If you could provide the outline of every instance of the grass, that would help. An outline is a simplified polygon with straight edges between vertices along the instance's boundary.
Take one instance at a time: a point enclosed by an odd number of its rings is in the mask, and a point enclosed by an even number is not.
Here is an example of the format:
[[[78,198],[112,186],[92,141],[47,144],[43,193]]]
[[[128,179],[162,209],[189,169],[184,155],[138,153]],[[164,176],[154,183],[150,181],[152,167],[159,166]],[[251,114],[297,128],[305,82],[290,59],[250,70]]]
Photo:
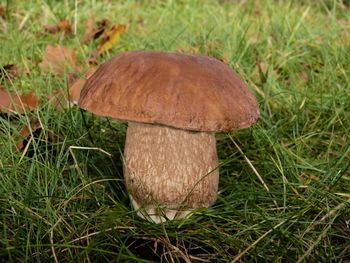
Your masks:
[[[350,259],[350,67],[350,9],[348,1],[271,1],[79,1],[76,9],[73,1],[7,1],[6,18],[0,22],[0,66],[13,63],[31,71],[11,82],[2,82],[7,89],[21,91],[34,90],[43,98],[55,90],[66,87],[66,80],[40,71],[38,65],[47,44],[59,44],[77,49],[79,60],[83,61],[99,42],[81,45],[79,39],[83,35],[85,21],[89,15],[94,15],[97,20],[106,18],[115,23],[128,23],[129,29],[101,62],[125,50],[149,49],[207,54],[224,60],[243,77],[258,100],[262,118],[256,126],[238,132],[217,134],[217,144],[220,161],[220,195],[215,205],[207,209],[199,209],[188,219],[156,225],[140,219],[132,209],[123,182],[121,156],[127,127],[125,123],[97,117],[73,107],[62,112],[55,110],[43,100],[42,106],[32,113],[16,118],[2,114],[0,120],[0,262],[148,262],[152,261],[175,262],[252,262],[257,261],[290,262],[340,262]],[[44,127],[38,138],[32,140],[26,154],[15,150],[19,127],[27,122],[31,114],[40,119]],[[63,34],[49,35],[43,33],[43,25],[56,22],[65,17],[77,24],[77,35],[68,37]],[[97,147],[111,153],[112,157],[93,149],[70,149],[69,147]],[[50,139],[50,134],[55,134],[56,140]]]

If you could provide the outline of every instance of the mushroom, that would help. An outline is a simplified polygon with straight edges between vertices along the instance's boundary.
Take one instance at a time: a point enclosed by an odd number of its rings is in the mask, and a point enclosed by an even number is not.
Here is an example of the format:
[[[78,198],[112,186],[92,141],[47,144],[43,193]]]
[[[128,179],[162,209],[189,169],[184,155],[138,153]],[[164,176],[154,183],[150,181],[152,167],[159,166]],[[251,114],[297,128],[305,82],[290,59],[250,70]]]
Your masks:
[[[238,75],[226,64],[216,59],[207,56],[151,51],[132,51],[123,53],[104,63],[87,81],[82,89],[79,103],[80,107],[101,116],[105,116],[128,122],[128,126],[125,144],[123,170],[126,186],[133,205],[141,217],[157,223],[169,220],[183,218],[194,209],[213,205],[217,198],[219,175],[219,166],[214,131],[231,131],[249,127],[259,119],[259,111],[256,100]]]

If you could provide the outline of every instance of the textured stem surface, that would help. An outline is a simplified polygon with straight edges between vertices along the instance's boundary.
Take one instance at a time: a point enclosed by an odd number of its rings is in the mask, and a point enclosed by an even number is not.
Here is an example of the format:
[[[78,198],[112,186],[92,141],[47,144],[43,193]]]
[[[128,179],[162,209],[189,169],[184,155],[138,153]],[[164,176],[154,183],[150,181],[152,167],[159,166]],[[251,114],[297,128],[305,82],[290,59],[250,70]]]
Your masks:
[[[130,122],[127,133],[124,156],[124,175],[127,187],[133,201],[135,208],[144,207],[148,213],[158,213],[156,207],[160,206],[164,208],[163,212],[172,210],[179,211],[187,211],[194,208],[205,207],[209,207],[216,201],[217,195],[219,175],[215,136],[211,133],[203,132],[194,132],[172,128],[165,126],[154,125]]]

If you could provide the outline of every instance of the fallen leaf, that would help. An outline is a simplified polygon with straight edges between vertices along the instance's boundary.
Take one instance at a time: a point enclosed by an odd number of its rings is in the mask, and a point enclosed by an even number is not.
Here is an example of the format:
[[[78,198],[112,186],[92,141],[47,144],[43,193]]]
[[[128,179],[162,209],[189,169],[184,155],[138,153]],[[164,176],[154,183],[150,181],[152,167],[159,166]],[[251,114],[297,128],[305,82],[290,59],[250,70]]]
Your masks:
[[[106,19],[100,20],[102,21],[97,22],[97,26],[95,29],[94,24],[94,20],[95,20],[93,16],[91,16],[87,19],[85,29],[85,33],[81,41],[81,42],[85,44],[89,42],[93,39],[95,39],[102,35],[104,32],[106,28],[106,27],[109,23],[110,22]]]
[[[86,81],[96,70],[95,66],[86,72],[84,77],[82,78],[77,77],[73,74],[69,74],[68,85],[68,89],[69,93],[67,97],[67,91],[63,89],[56,91],[53,95],[49,97],[49,103],[54,107],[57,109],[63,109],[67,108],[71,105],[77,105],[79,100],[80,94],[80,92]]]
[[[14,64],[6,64],[8,65],[4,65],[1,69],[0,67],[0,80],[5,80],[3,79],[9,80],[13,80],[20,75],[21,75],[21,71],[19,67]]]
[[[70,102],[76,105],[78,105],[78,102],[80,97],[80,93],[82,88],[87,80],[88,79],[93,75],[97,68],[93,67],[88,70],[85,75],[85,78],[80,78],[78,79],[70,86],[69,91],[69,98]]]
[[[86,43],[90,41],[92,38],[91,33],[94,29],[94,23],[95,19],[94,16],[89,16],[87,20],[86,19],[85,27],[85,31],[84,36],[83,36],[81,41],[82,43]]]
[[[261,73],[265,75],[266,75],[266,74],[268,71],[268,65],[266,63],[262,62],[257,62],[256,64],[260,72]]]
[[[69,49],[62,46],[56,46],[48,45],[45,50],[43,58],[43,60],[39,65],[39,66],[42,70],[46,72],[50,72],[58,76],[63,76],[65,72],[66,66],[68,66],[73,67],[76,71],[80,71],[76,64],[77,63],[76,54],[75,50]]]
[[[41,123],[41,122],[35,119],[30,119],[28,124],[23,125],[20,129],[20,136],[18,136],[16,145],[17,147],[17,151],[23,151],[22,156],[26,156],[30,158],[37,154],[45,154],[50,153],[50,156],[57,156],[58,152],[55,146],[60,140],[59,135],[55,134],[52,130],[46,129],[44,133],[42,132],[44,128]],[[35,148],[32,141],[36,141]]]
[[[32,92],[26,94],[20,95],[6,91],[4,88],[0,87],[0,111],[4,113],[11,113],[22,114],[22,113],[36,109],[38,106],[38,99],[36,95]]]
[[[256,64],[256,65],[258,69],[261,83],[265,83],[267,80],[267,76],[269,75],[267,75],[269,70],[269,66],[265,63],[261,61],[257,61]]]
[[[48,97],[48,101],[50,105],[59,110],[61,110],[69,107],[69,103],[66,94],[66,90],[62,89],[56,90],[53,94]]]
[[[104,31],[103,37],[101,41],[99,47],[98,45],[98,50],[99,54],[101,54],[109,50],[113,47],[113,45],[117,43],[120,38],[120,37],[126,30],[126,25],[122,24],[118,24],[113,26],[112,27],[109,31],[105,32]]]
[[[99,60],[99,52],[97,50],[93,50],[90,54],[87,60],[88,64],[91,65],[95,65],[95,66],[99,64],[100,63]]]
[[[36,121],[31,120],[30,123],[30,125],[24,125],[21,129],[19,133],[20,133],[20,137],[17,141],[17,143],[16,145],[18,150],[22,150],[26,145],[28,142],[28,140],[27,140],[31,134],[33,134],[40,129],[42,129],[42,126],[40,122],[36,120]]]
[[[61,31],[63,31],[67,33],[72,33],[72,28],[71,24],[69,20],[64,19],[53,25],[46,25],[44,26],[45,32],[51,33],[53,34],[57,33]]]
[[[78,105],[79,97],[80,99],[80,94],[81,90],[84,85],[86,81],[86,79],[79,78],[79,79],[75,81],[73,85],[69,88],[69,100],[72,104],[77,105]]]

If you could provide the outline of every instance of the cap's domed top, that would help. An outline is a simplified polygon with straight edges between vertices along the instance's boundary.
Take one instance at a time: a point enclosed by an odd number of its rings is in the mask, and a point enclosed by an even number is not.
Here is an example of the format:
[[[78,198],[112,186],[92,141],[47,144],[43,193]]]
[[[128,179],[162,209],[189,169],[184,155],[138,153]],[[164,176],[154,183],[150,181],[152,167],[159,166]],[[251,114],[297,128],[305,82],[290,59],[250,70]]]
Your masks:
[[[256,122],[259,117],[259,111],[255,97],[250,92],[238,75],[227,65],[216,59],[202,55],[195,55],[150,51],[132,51],[123,53],[104,63],[87,81],[82,89],[79,103],[80,107],[101,116],[106,116],[121,120],[165,125],[182,129],[204,131],[228,131],[248,127]]]

